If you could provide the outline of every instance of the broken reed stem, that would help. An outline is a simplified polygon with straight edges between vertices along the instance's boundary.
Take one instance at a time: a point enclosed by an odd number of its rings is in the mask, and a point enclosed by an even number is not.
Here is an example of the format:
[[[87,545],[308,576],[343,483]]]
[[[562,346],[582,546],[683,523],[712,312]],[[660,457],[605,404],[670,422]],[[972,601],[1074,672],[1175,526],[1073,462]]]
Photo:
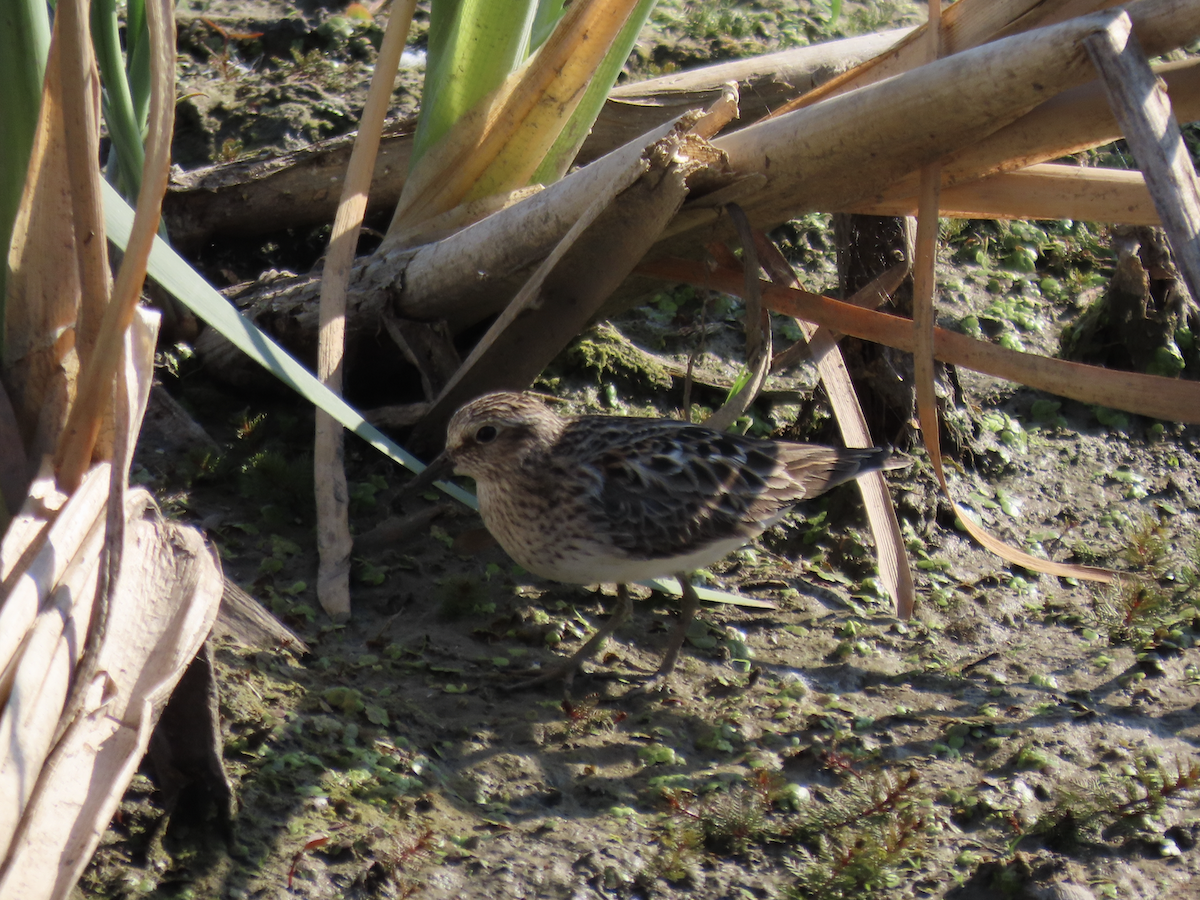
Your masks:
[[[346,289],[356,250],[384,120],[417,0],[406,0],[392,9],[351,157],[329,245],[321,284],[317,376],[334,392],[341,395],[345,346]],[[343,460],[344,433],[339,423],[322,410],[317,408],[314,443],[314,487],[316,495],[319,565],[316,590],[323,609],[334,619],[347,619],[350,614],[349,579],[352,543],[348,521],[348,489]]]
[[[1084,43],[1103,80],[1112,110],[1145,177],[1150,193],[1172,246],[1176,260],[1194,302],[1200,302],[1200,188],[1177,122],[1162,83],[1151,70],[1128,15],[1124,13],[1108,27],[1086,38]]]

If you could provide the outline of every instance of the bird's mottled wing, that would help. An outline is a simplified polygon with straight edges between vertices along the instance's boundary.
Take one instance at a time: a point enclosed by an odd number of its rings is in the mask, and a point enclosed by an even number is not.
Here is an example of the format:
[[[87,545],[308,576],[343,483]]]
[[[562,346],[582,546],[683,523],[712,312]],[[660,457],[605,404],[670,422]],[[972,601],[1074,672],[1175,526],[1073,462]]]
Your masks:
[[[838,464],[838,450],[756,440],[671,421],[587,416],[568,425],[555,449],[555,458],[586,461],[588,491],[579,501],[585,505],[595,528],[630,556],[645,558],[683,555],[732,538],[750,538],[761,532],[764,525],[801,499],[816,494],[844,478],[830,479]]]

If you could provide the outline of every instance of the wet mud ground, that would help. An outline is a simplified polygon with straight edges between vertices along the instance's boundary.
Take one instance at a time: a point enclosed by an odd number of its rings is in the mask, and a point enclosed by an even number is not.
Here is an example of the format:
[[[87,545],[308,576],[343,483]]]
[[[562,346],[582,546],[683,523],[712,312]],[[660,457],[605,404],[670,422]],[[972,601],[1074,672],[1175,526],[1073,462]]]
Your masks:
[[[351,436],[346,444],[354,531],[361,535],[384,519],[444,507],[419,533],[396,545],[355,554],[352,621],[335,625],[318,608],[311,482],[312,412],[288,396],[251,396],[218,384],[199,362],[176,350],[162,380],[213,441],[139,446],[134,478],[151,486],[167,512],[205,529],[230,577],[269,607],[312,647],[306,657],[215,642],[225,757],[239,809],[228,832],[202,803],[164,814],[150,774],[138,774],[77,893],[87,897],[400,897],[456,898],[1037,897],[1072,886],[1095,897],[1195,897],[1200,679],[1198,430],[1090,408],[960,370],[963,448],[950,468],[956,498],[999,534],[1037,554],[1128,571],[1142,579],[1123,589],[1071,582],[1018,569],[975,546],[956,525],[921,450],[909,469],[889,475],[920,593],[915,617],[899,623],[874,580],[872,549],[855,487],[839,487],[699,577],[711,585],[774,604],[767,609],[705,603],[668,693],[625,696],[656,665],[677,607],[674,598],[642,590],[634,614],[564,699],[555,689],[506,692],[515,672],[573,650],[612,608],[613,589],[545,583],[516,569],[499,548],[480,540],[478,517],[440,496],[396,500],[408,476]],[[674,415],[682,400],[679,384],[652,367],[653,358],[684,365],[700,324],[700,300],[667,290],[615,324],[625,340],[599,330],[582,336],[537,385],[586,411]],[[939,266],[941,323],[1053,354],[1060,333],[1103,288],[1082,280],[1053,291],[1037,275],[967,260],[951,241]],[[334,15],[323,7],[235,15],[235,5],[189,4],[181,47],[206,16],[228,29],[296,31],[300,66],[339,61],[338,73],[366,68],[370,33],[353,31],[332,55],[318,32]],[[811,371],[803,368],[771,381],[753,427],[792,434],[802,408],[801,436],[824,436]],[[701,366],[715,381],[736,376],[741,328],[735,304],[709,304]],[[196,161],[254,150],[255,138],[230,110],[197,109]],[[827,218],[814,217],[799,230],[809,285],[830,291],[835,283]],[[227,58],[195,52],[185,64],[219,79],[231,64],[268,73],[249,90],[265,92],[294,80],[235,51]],[[318,127],[282,126],[298,142],[353,127],[341,111]],[[713,41],[677,29],[674,45],[714,58]],[[254,268],[287,247],[209,263]],[[723,4],[713,8],[744,19],[776,7]],[[644,50],[642,68],[675,64]],[[698,403],[717,406],[720,396],[699,390]]]

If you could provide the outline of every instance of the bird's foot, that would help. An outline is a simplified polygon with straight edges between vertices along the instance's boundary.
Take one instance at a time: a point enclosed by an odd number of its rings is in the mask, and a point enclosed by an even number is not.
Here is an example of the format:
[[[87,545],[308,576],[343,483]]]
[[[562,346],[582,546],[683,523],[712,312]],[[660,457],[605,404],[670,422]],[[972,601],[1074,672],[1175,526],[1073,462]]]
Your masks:
[[[535,676],[513,684],[503,685],[499,688],[505,692],[514,692],[557,682],[561,682],[564,696],[569,697],[574,678],[579,669],[579,663],[572,659],[564,663],[541,668],[525,670],[514,674],[522,676]]]
[[[645,696],[655,693],[673,692],[673,686],[670,672],[659,671],[625,693],[624,697],[629,698]]]

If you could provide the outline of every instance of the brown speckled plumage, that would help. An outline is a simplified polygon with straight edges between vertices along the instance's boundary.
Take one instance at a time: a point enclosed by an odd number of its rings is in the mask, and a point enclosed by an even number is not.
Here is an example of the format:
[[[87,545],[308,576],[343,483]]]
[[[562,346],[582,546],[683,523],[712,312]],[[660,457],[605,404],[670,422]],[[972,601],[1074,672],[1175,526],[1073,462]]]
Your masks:
[[[624,583],[675,574],[684,590],[684,613],[658,675],[665,676],[673,666],[696,600],[684,574],[719,560],[778,521],[796,503],[864,473],[888,467],[888,450],[846,449],[756,439],[671,420],[599,416],[559,417],[532,394],[493,392],[458,409],[448,427],[447,452],[457,472],[475,478],[483,522],[508,553],[527,570],[550,579],[576,583],[616,582],[623,604],[597,638],[604,639],[619,623],[628,604]],[[582,650],[552,676],[568,678],[585,656]]]

